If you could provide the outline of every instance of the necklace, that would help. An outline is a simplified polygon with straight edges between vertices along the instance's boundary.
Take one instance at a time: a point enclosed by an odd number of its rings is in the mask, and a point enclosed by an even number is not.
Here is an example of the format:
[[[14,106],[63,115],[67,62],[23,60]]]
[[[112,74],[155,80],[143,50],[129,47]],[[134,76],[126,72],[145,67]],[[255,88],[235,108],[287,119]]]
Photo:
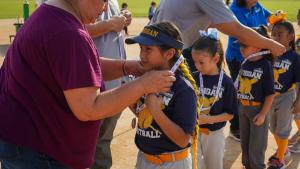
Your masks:
[[[219,77],[217,88],[214,98],[214,100],[211,106],[209,107],[203,107],[204,105],[204,100],[205,96],[204,91],[204,86],[202,74],[199,71],[199,75],[200,85],[199,90],[202,98],[202,102],[200,106],[200,111],[203,111],[208,110],[213,107],[213,106],[218,99],[219,95],[222,85],[223,78],[224,74],[224,72],[225,71],[221,70]]]
[[[239,79],[242,75],[242,67],[247,61],[256,57],[261,56],[266,54],[270,54],[271,53],[268,49],[267,51],[263,51],[252,54],[242,61],[244,62],[241,63],[241,67],[238,74],[237,78],[235,79],[234,86],[237,90],[239,86]]]

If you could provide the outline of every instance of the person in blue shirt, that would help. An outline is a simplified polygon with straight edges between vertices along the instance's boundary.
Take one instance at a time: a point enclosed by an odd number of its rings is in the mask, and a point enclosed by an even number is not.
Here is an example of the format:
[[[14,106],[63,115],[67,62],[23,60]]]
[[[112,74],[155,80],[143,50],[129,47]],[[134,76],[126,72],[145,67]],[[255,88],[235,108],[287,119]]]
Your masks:
[[[270,15],[270,12],[263,7],[258,1],[259,0],[234,0],[230,6],[231,11],[232,11],[240,23],[246,26],[250,27],[254,27],[258,26],[262,24],[267,26],[267,20]],[[232,80],[235,81],[239,71],[243,57],[240,51],[240,45],[237,43],[233,43],[237,39],[229,35],[228,46],[228,47],[226,51],[226,60],[230,73]],[[231,121],[230,132],[230,136],[236,140],[239,140],[239,125],[238,121],[239,121],[238,115],[237,113]]]
[[[169,169],[177,168],[192,169],[192,161],[189,149],[191,145],[190,141],[195,131],[197,114],[200,106],[198,99],[198,89],[195,81],[189,72],[188,68],[185,63],[181,52],[183,45],[181,41],[180,32],[176,26],[168,22],[160,22],[162,23],[153,24],[146,26],[140,35],[126,39],[126,43],[130,44],[137,43],[140,45],[140,53],[141,63],[147,71],[156,70],[170,70],[175,73],[176,79],[169,92],[165,93],[148,94],[138,100],[136,105],[131,108],[138,118],[138,125],[135,138],[135,143],[139,150],[136,165],[136,169],[156,169],[160,168]]]
[[[235,84],[238,91],[237,95],[240,103],[239,106],[239,113],[242,155],[242,163],[246,169],[265,169],[266,166],[264,162],[268,136],[269,118],[268,112],[270,111],[273,101],[275,93],[274,88],[274,79],[271,62],[266,58],[272,58],[265,49],[262,49],[242,44],[240,44],[241,48],[241,52],[246,59],[243,63]],[[267,28],[263,26],[252,28],[263,36],[268,37]]]
[[[199,138],[198,159],[198,169],[206,168],[207,169],[223,169],[223,161],[225,145],[225,139],[223,129],[227,122],[233,118],[233,114],[237,113],[238,105],[236,92],[232,80],[227,76],[222,68],[224,55],[221,43],[217,36],[217,31],[209,29],[208,34],[201,35],[201,36],[194,44],[192,48],[192,57],[198,71],[193,74],[199,88],[200,94],[200,108],[201,114],[199,118],[200,130],[202,134]],[[202,158],[204,162],[201,163]],[[205,167],[201,166],[203,163]]]
[[[149,20],[151,20],[154,14],[156,9],[156,4],[157,6],[156,2],[152,1],[151,4],[151,5],[148,12],[148,16]]]

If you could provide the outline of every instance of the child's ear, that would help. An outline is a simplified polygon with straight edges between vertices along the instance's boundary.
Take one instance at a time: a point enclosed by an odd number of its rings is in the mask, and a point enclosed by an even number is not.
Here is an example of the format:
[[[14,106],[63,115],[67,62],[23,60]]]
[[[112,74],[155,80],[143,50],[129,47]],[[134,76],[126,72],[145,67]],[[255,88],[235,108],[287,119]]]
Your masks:
[[[213,56],[212,60],[213,58],[214,63],[218,63],[220,59],[220,55],[217,53]]]
[[[165,56],[168,61],[172,59],[176,53],[176,50],[173,48],[170,49],[165,52]]]

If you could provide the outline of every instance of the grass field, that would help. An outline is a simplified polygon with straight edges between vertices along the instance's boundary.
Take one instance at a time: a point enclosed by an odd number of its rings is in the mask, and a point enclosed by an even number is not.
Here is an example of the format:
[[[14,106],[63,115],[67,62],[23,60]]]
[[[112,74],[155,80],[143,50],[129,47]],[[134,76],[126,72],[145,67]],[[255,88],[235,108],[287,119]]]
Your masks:
[[[276,11],[277,10],[283,10],[287,13],[289,20],[294,21],[296,21],[296,17],[298,10],[300,7],[300,0],[259,0],[259,2],[272,12]],[[119,0],[119,3],[125,2],[128,4],[129,8],[129,10],[131,10],[134,16],[140,17],[141,16],[147,16],[147,14],[150,4],[153,1],[151,0]],[[156,2],[159,2],[159,0],[156,0]],[[178,9],[179,11],[181,10],[179,9]]]
[[[0,19],[12,18],[16,18],[19,17],[23,18],[23,4],[24,0],[0,0]],[[33,12],[35,8],[35,0],[29,0],[30,8],[30,12]]]
[[[297,15],[298,11],[300,8],[300,0],[260,0],[259,3],[260,1],[262,5],[272,12],[276,11],[277,10],[282,10],[286,12],[287,14],[287,18],[291,21],[295,22],[296,20]]]
[[[289,20],[294,21],[296,21],[296,17],[298,9],[300,8],[300,0],[260,0],[260,1],[265,7],[271,11],[275,11],[280,9],[285,11],[288,15]],[[0,0],[0,19],[7,18],[15,18],[18,16],[22,17],[23,15],[22,8],[22,4],[24,0]],[[128,3],[129,9],[132,12],[134,17],[142,17],[147,16],[147,14],[150,4],[153,0],[119,0],[120,4],[124,2]],[[30,4],[30,11],[32,12],[35,8],[35,1],[33,0],[29,0]],[[155,0],[153,1],[159,2],[159,0]]]

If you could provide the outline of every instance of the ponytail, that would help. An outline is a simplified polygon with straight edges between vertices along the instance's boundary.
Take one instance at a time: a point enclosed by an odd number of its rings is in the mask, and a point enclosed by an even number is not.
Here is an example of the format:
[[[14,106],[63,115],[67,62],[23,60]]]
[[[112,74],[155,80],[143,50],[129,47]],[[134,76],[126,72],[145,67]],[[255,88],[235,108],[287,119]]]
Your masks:
[[[197,97],[197,117],[196,124],[193,136],[192,143],[192,153],[194,169],[197,169],[197,156],[198,158],[197,151],[198,145],[199,127],[199,123],[198,119],[200,116],[200,108],[199,91],[196,82],[190,73],[190,72],[186,63],[184,62],[182,62],[179,66],[180,69],[184,76],[191,84]]]

